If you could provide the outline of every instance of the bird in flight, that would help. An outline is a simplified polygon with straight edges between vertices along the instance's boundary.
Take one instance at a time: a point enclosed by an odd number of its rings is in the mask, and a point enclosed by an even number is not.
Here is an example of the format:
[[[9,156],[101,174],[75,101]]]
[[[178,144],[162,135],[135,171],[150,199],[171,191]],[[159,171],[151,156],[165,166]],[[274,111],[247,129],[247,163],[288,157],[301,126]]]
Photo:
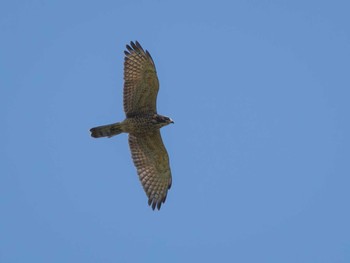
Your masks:
[[[126,118],[121,122],[90,128],[91,136],[95,138],[106,137],[111,137],[123,133],[128,133],[128,140],[132,158],[140,180],[148,199],[148,204],[154,209],[159,209],[166,199],[168,190],[171,186],[172,180],[168,154],[161,137],[160,128],[174,122],[171,118],[158,114],[156,104],[157,96],[159,88],[159,83],[154,62],[149,52],[143,49],[141,45],[137,41],[126,45],[124,64],[124,79],[123,102]]]

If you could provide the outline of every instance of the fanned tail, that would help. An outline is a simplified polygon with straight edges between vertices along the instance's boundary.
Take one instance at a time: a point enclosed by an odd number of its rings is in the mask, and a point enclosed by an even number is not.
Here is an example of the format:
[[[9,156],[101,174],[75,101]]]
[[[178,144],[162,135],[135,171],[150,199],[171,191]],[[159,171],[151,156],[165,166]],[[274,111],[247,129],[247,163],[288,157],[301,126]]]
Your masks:
[[[91,130],[90,128],[91,136],[95,138],[106,137],[111,137],[119,134],[123,132],[121,123],[115,123],[113,124],[105,125],[92,128]]]

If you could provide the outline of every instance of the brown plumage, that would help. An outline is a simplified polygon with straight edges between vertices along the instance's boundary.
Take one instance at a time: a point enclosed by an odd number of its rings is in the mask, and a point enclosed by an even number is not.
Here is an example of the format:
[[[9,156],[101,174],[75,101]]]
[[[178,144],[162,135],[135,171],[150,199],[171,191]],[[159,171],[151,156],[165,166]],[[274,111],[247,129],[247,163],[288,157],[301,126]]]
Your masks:
[[[122,122],[96,127],[91,129],[91,136],[96,138],[103,137],[110,137],[124,132],[129,134],[129,144],[133,161],[136,167],[139,178],[148,197],[148,203],[154,210],[156,208],[160,209],[161,205],[166,200],[168,188],[170,189],[172,180],[169,162],[169,158],[161,137],[160,128],[174,122],[170,118],[157,114],[156,103],[159,87],[159,83],[154,62],[148,51],[144,51],[140,44],[136,41],[126,46],[124,65],[124,83],[123,102],[126,119]]]

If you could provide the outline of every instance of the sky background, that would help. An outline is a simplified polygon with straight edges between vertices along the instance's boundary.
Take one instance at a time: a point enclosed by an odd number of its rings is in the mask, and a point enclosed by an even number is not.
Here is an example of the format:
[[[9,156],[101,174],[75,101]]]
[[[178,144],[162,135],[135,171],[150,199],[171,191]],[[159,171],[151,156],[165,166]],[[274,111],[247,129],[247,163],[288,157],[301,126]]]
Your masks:
[[[302,262],[350,262],[350,139],[350,76],[350,5],[348,1],[275,1],[271,0],[205,1],[52,1],[0,1],[0,118],[1,122],[0,151],[0,262],[46,262],[247,262],[289,263]],[[90,137],[89,128],[122,120],[123,52],[130,40],[138,40],[154,57],[161,86],[158,101],[158,112],[174,119],[175,124],[162,129],[162,136],[170,157],[173,183],[166,202],[158,212],[150,208],[132,163],[125,133],[110,139],[94,139]]]

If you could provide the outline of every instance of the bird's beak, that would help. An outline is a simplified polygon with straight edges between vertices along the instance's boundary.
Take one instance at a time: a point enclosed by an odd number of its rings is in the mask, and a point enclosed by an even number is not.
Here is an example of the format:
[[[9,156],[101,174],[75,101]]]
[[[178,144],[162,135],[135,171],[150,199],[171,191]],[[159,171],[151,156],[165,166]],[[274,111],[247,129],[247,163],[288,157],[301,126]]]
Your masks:
[[[171,118],[170,121],[170,123],[174,124],[174,122]]]

